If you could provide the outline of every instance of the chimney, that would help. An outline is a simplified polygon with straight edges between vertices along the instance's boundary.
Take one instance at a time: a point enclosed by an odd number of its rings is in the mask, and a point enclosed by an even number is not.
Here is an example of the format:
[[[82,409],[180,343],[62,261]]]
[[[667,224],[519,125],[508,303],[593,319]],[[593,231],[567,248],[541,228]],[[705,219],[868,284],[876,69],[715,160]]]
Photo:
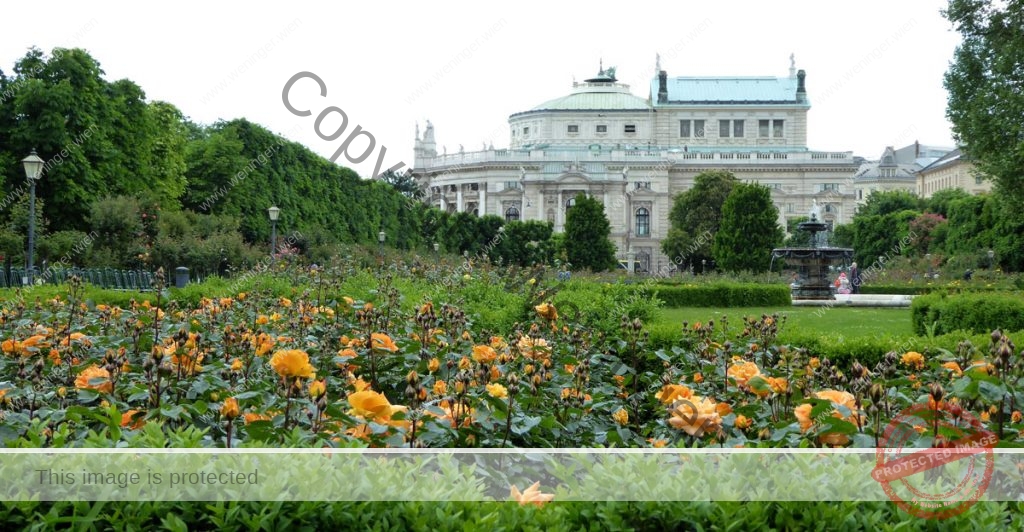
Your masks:
[[[796,93],[796,99],[798,103],[805,103],[807,100],[805,82],[806,75],[805,71],[801,69],[797,74],[798,81],[798,85]]]
[[[659,73],[659,78],[658,103],[664,103],[668,101],[667,84],[667,71],[661,70]]]

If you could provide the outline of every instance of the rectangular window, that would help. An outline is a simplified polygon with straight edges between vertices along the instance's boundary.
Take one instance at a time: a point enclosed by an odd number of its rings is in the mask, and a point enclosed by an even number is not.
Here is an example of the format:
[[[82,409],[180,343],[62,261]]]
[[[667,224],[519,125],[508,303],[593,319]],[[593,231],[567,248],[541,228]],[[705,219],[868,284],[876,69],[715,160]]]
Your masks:
[[[839,191],[839,183],[823,183],[819,185],[819,191]]]
[[[577,125],[568,125],[567,130],[568,133],[578,133],[579,131],[579,126]]]
[[[975,182],[978,186],[979,185],[983,184],[983,177],[979,176],[976,176],[975,178]]]
[[[784,121],[779,119],[773,121],[773,136],[777,138],[781,138],[784,136],[784,132],[783,125]]]
[[[768,138],[770,135],[770,120],[759,120],[759,125],[758,136],[761,138]]]
[[[605,125],[597,125],[596,128],[596,132],[599,133],[606,133],[607,131],[607,126]]]
[[[691,120],[680,120],[680,138],[686,138],[691,137]]]
[[[524,127],[523,130],[523,135],[526,136],[529,134],[529,127]]]
[[[694,137],[699,138],[705,138],[705,120],[694,120],[693,125]]]
[[[629,124],[631,125],[625,125],[624,128],[624,132],[627,133],[636,133],[636,125],[635,125]]]
[[[719,138],[728,138],[731,136],[736,138],[740,138],[744,136],[744,124],[743,120],[719,120]]]

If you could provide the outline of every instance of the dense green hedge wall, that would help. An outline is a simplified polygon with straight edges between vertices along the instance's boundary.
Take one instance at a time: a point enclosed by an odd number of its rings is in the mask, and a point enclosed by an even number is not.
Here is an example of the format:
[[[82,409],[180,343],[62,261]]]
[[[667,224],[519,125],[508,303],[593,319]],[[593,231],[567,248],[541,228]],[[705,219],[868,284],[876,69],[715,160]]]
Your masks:
[[[980,502],[963,514],[944,520],[926,520],[904,513],[893,502],[555,502],[539,507],[508,503],[446,502],[303,502],[299,503],[263,502],[51,502],[0,503],[0,521],[12,529],[142,530],[147,529],[194,530],[402,530],[423,531],[450,530],[745,530],[753,531],[809,529],[813,523],[828,524],[826,528],[840,530],[933,530],[937,531],[1019,529],[1024,525],[1022,503]]]
[[[704,285],[688,285],[676,286],[656,285],[652,290],[656,292],[656,297],[662,301],[666,307],[739,307],[772,306],[787,306],[791,304],[790,288],[785,285],[774,284],[732,283],[723,282]]]
[[[990,332],[994,329],[1013,330],[1024,330],[1024,295],[1019,292],[999,294],[982,293],[953,295],[941,294],[932,294],[914,298],[911,306],[913,331],[919,335],[928,334],[929,328],[934,327],[932,334],[943,334],[959,330],[965,330],[980,333]]]

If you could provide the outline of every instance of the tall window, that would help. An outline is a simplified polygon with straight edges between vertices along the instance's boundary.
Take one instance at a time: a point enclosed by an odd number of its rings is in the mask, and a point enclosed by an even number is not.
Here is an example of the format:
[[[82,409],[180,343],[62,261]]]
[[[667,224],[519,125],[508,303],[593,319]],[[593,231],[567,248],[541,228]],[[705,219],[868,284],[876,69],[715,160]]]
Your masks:
[[[635,214],[636,222],[635,224],[637,236],[648,236],[650,233],[650,215],[648,209],[642,207],[637,209]]]
[[[680,138],[701,138],[705,137],[705,120],[680,120]]]
[[[520,221],[520,214],[519,210],[515,207],[509,207],[505,212],[505,218],[507,222],[516,221]]]
[[[768,137],[780,138],[784,138],[784,120],[780,119],[776,119],[770,120],[764,119],[758,121],[758,137],[763,138],[770,138]]]
[[[744,136],[744,120],[720,120],[719,129],[719,137],[724,138],[733,137],[740,138]]]

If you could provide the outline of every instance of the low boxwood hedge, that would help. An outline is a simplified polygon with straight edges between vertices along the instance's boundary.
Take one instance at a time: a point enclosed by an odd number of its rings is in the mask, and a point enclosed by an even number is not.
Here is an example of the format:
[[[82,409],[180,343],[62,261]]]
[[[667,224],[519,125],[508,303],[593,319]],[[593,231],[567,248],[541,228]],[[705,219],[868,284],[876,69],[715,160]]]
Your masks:
[[[658,285],[652,288],[658,298],[668,307],[722,307],[787,306],[791,304],[790,288],[783,284],[729,283],[718,283],[699,285],[692,284],[676,286]]]
[[[937,335],[959,330],[967,330],[976,333],[990,333],[993,329],[1012,330],[1024,330],[1024,299],[1019,291],[1011,293],[979,293],[950,295],[943,293],[931,294],[914,298],[911,306],[912,324],[915,334],[921,335],[930,333]]]

